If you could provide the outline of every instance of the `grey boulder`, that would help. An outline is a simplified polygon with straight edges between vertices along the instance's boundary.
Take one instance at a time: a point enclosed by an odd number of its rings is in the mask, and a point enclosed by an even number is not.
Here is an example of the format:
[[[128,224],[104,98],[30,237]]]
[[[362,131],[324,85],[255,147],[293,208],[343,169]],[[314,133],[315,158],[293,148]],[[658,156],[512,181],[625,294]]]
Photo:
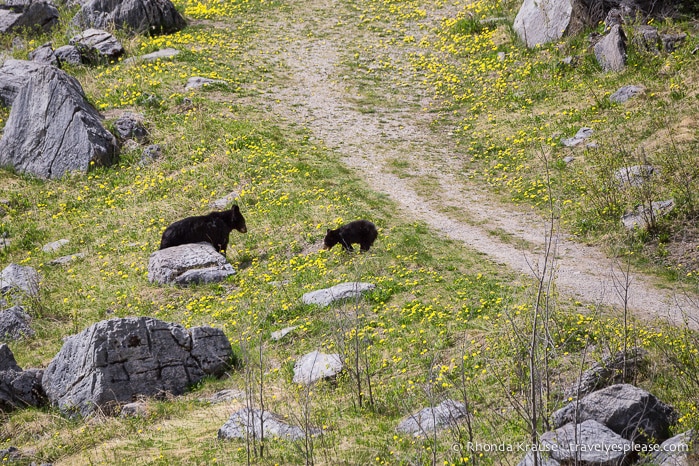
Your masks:
[[[56,7],[51,3],[44,1],[17,1],[13,2],[6,2],[0,6],[0,33],[9,33],[23,29],[47,32],[58,23],[59,17],[59,13]]]
[[[5,107],[12,107],[15,99],[24,85],[28,82],[30,78],[36,74],[46,66],[45,64],[31,61],[7,59],[0,68],[0,99]]]
[[[550,452],[553,459],[564,464],[576,464],[582,466],[617,466],[625,464],[631,456],[633,444],[598,422],[593,420],[586,420],[579,424],[568,424],[551,432],[544,433],[539,440],[543,449]]]
[[[294,373],[293,382],[299,384],[309,385],[326,378],[332,378],[342,371],[344,367],[339,354],[327,354],[314,351],[301,357],[294,365]]]
[[[36,49],[29,53],[28,57],[30,61],[33,61],[54,66],[59,66],[60,64],[58,59],[55,54],[53,49],[51,43],[47,43],[40,46]]]
[[[21,368],[17,364],[13,354],[9,347],[5,343],[0,343],[0,372],[10,370],[17,371],[21,371]]]
[[[83,63],[82,56],[79,50],[76,46],[72,45],[64,45],[55,50],[54,54],[61,63],[67,63],[73,65],[79,65]]]
[[[39,285],[42,278],[35,269],[29,266],[22,266],[13,263],[7,266],[0,274],[0,293],[5,294],[18,291],[32,297],[38,296],[39,291]]]
[[[454,400],[448,399],[433,407],[428,407],[407,416],[400,422],[396,429],[399,433],[411,434],[416,437],[427,437],[432,433],[439,430],[450,427],[455,427],[459,421],[468,415],[466,408],[464,404]]]
[[[374,284],[362,282],[345,282],[326,289],[317,290],[312,292],[305,293],[302,297],[303,304],[314,304],[325,307],[335,302],[350,299],[356,299],[360,298],[362,294],[375,288]]]
[[[696,464],[696,460],[690,457],[691,452],[696,452],[697,442],[696,434],[692,430],[679,434],[663,442],[658,450],[653,453],[650,457],[639,463],[639,465],[668,466],[691,466]]]
[[[605,72],[621,72],[626,66],[626,37],[620,25],[614,25],[607,35],[594,46],[594,53],[597,60],[600,65]]]
[[[24,312],[24,308],[21,306],[15,306],[0,312],[0,341],[7,341],[20,339],[24,337],[29,337],[34,335],[34,331],[29,325],[31,320],[30,316]]]
[[[186,22],[176,9],[170,0],[91,0],[82,4],[81,9],[73,19],[74,23],[84,27],[126,29],[138,33],[163,34],[177,32],[186,26]]]
[[[669,437],[669,428],[677,419],[677,414],[672,407],[668,406],[646,391],[629,384],[617,384],[592,393],[575,402],[571,402],[563,408],[553,413],[552,418],[553,424],[557,428],[569,423],[593,420],[607,427],[625,439],[638,443],[647,442],[651,439],[657,442],[663,441]]]
[[[45,404],[46,398],[41,384],[43,371],[38,369],[29,369],[24,371],[8,370],[4,371],[0,371],[0,412],[7,412],[31,406],[37,407]]]
[[[145,141],[148,137],[148,133],[143,123],[143,116],[127,112],[119,117],[114,124],[116,132],[116,136],[123,141],[131,139],[141,142]]]
[[[673,210],[675,205],[674,200],[670,199],[669,200],[659,201],[653,201],[649,207],[644,206],[642,205],[637,207],[634,211],[624,214],[621,218],[622,223],[627,229],[632,230],[636,228],[646,229],[653,225],[659,218],[667,214]]]
[[[616,103],[623,103],[640,94],[645,91],[645,87],[638,85],[627,85],[622,87],[612,94],[609,98],[610,101]]]
[[[513,27],[517,35],[530,48],[540,44],[558,40],[565,34],[575,34],[584,27],[584,21],[578,0],[524,0],[522,5],[514,21]]]
[[[125,52],[121,43],[111,34],[106,31],[94,28],[90,28],[69,40],[69,44],[75,46],[80,53],[82,63],[93,64],[98,64],[104,62],[116,61]]]
[[[186,285],[196,283],[210,283],[220,281],[236,273],[233,268],[226,260],[211,244],[202,242],[182,245],[158,250],[150,255],[148,267],[148,281],[160,284],[171,284]]]
[[[79,82],[75,78],[52,66],[36,64],[40,67],[30,74],[14,100],[0,145],[0,165],[13,167],[18,171],[46,179],[57,179],[72,171],[86,172],[93,164],[98,166],[109,165],[117,158],[118,150],[114,136],[103,127],[100,115],[88,101]]]
[[[561,140],[562,144],[567,147],[574,147],[584,142],[591,137],[594,132],[593,129],[585,127],[581,127],[572,138],[566,138]]]
[[[98,409],[108,413],[115,413],[119,404],[131,402],[135,396],[147,396],[180,395],[190,386],[208,375],[220,376],[229,368],[233,355],[230,343],[222,330],[209,327],[197,327],[186,329],[180,325],[145,317],[100,321],[79,334],[67,338],[62,348],[45,371],[42,384],[50,402],[64,412],[87,415]]]

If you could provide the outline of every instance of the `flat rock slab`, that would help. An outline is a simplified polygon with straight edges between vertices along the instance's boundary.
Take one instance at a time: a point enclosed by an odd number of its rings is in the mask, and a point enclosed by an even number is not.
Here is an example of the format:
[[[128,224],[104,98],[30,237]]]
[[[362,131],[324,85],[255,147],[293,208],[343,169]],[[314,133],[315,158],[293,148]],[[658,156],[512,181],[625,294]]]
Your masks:
[[[569,147],[574,147],[586,141],[590,137],[591,137],[594,131],[590,128],[584,127],[577,131],[576,135],[572,138],[562,139],[561,142],[564,146]]]
[[[161,59],[171,58],[179,54],[180,52],[179,50],[172,48],[166,48],[154,52],[136,57],[131,57],[126,60],[122,63],[127,64],[139,61],[143,61],[147,62],[154,61]]]
[[[540,438],[541,447],[550,452],[553,459],[564,464],[576,464],[582,466],[618,466],[626,463],[632,453],[633,444],[603,425],[593,420],[587,420],[579,424],[568,424],[554,431],[544,433]]]
[[[29,296],[38,296],[41,277],[35,269],[29,266],[21,266],[17,264],[9,264],[0,274],[0,293],[5,294],[17,290]]]
[[[197,89],[213,84],[226,84],[225,81],[207,78],[196,76],[198,77],[190,77],[185,85],[185,90],[192,90]]]
[[[68,255],[57,258],[48,262],[48,265],[65,265],[74,261],[85,257],[86,255],[83,253],[77,253]]]
[[[610,101],[616,103],[623,103],[640,94],[644,92],[646,88],[644,86],[636,85],[627,85],[622,87],[612,94],[609,98]]]
[[[108,414],[114,412],[119,404],[131,402],[136,396],[149,396],[180,395],[190,386],[208,375],[221,376],[229,367],[233,354],[230,343],[222,330],[209,327],[197,327],[186,329],[180,325],[145,317],[100,321],[79,334],[67,338],[62,348],[45,371],[42,384],[50,402],[66,413],[87,415],[98,409]]]
[[[59,240],[49,243],[48,243],[41,247],[43,252],[54,252],[61,248],[63,246],[69,243],[69,239],[59,239]]]
[[[148,277],[150,282],[161,284],[171,284],[186,285],[194,283],[210,283],[224,280],[229,276],[235,274],[235,270],[217,250],[210,243],[191,243],[159,250],[151,254],[148,266]]]
[[[297,328],[299,327],[297,326],[290,326],[277,331],[271,333],[271,339],[274,341],[278,341],[282,339],[282,338]]]
[[[362,282],[345,282],[332,287],[307,293],[302,296],[302,302],[305,304],[315,304],[324,307],[328,306],[334,302],[349,299],[356,299],[360,298],[362,294],[375,288],[374,284]]]
[[[593,420],[607,427],[625,439],[639,443],[646,442],[650,439],[659,442],[666,440],[669,435],[669,428],[677,419],[677,414],[673,408],[662,402],[649,392],[629,384],[617,384],[592,393],[575,402],[570,403],[552,414],[552,421],[556,428],[576,421],[581,422],[588,420]]]
[[[266,439],[272,437],[295,441],[305,438],[305,432],[299,427],[290,425],[286,423],[277,415],[268,411],[262,411],[258,409],[245,408],[233,413],[226,423],[218,430],[218,439],[244,439],[253,437],[258,439],[262,438],[263,434]],[[313,435],[320,433],[320,429],[315,428],[308,434]]]
[[[334,377],[343,370],[343,364],[339,354],[327,354],[314,351],[301,357],[295,364],[293,382],[299,384],[303,384],[308,385],[322,379]]]
[[[438,431],[451,426],[455,426],[457,422],[467,416],[467,411],[464,404],[454,400],[448,399],[434,407],[428,407],[407,416],[400,422],[396,429],[399,433],[410,434],[417,437],[428,436],[435,431]]]
[[[0,312],[0,341],[7,341],[20,339],[24,337],[28,337],[33,336],[35,332],[30,326],[31,317],[25,312],[23,307],[19,306],[15,306]]]

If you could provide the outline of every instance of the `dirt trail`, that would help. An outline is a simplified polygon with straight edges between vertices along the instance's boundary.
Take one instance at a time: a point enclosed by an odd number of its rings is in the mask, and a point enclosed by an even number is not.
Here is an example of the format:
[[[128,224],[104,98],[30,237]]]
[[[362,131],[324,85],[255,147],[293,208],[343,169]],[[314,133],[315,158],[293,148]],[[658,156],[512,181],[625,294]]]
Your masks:
[[[458,157],[447,136],[429,128],[431,114],[419,111],[420,89],[402,93],[411,97],[384,107],[374,106],[371,113],[362,110],[351,93],[351,78],[343,79],[340,60],[349,45],[350,37],[365,34],[346,22],[339,28],[327,26],[337,24],[343,3],[335,0],[300,0],[291,3],[288,17],[270,21],[262,35],[267,38],[263,47],[268,57],[274,49],[287,70],[288,78],[267,93],[264,104],[274,114],[307,127],[329,147],[341,154],[344,162],[378,191],[386,194],[403,208],[408,219],[422,221],[449,238],[460,241],[494,261],[524,274],[535,275],[542,264],[548,222],[534,214],[488,199],[487,194],[457,182],[452,174],[459,169]],[[563,234],[555,234],[553,240],[556,247],[556,284],[559,291],[582,302],[623,308],[623,288],[617,284],[623,277],[617,264],[596,249],[572,241]],[[628,294],[628,308],[638,316],[650,321],[661,317],[676,325],[684,325],[688,315],[690,327],[699,328],[699,310],[692,300],[681,294],[655,287],[652,278],[632,272]],[[412,176],[405,178],[392,173],[390,163],[397,160],[407,162]],[[414,189],[414,180],[428,174],[431,181],[428,197],[423,189]],[[515,246],[523,241],[530,244],[526,251]],[[370,42],[380,40],[365,35],[362,39]],[[447,212],[457,211],[460,215],[450,216]]]

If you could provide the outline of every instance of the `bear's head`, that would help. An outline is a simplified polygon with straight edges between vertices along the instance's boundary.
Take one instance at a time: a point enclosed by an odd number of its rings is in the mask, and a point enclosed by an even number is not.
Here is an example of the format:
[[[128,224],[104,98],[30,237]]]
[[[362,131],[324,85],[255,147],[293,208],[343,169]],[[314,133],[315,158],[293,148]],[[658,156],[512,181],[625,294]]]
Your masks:
[[[231,220],[231,224],[233,228],[242,233],[247,233],[246,223],[244,218],[238,206],[234,204],[230,210]]]
[[[324,249],[330,249],[334,246],[341,241],[341,238],[338,230],[327,229],[326,235],[324,239]]]

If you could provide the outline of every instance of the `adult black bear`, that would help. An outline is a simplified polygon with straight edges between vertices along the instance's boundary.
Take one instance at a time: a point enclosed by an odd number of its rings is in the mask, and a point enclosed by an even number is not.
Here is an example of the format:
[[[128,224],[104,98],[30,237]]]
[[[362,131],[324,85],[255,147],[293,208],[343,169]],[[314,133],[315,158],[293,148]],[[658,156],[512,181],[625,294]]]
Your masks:
[[[364,252],[369,250],[378,235],[377,228],[372,222],[365,220],[356,220],[342,226],[337,229],[333,230],[328,229],[324,241],[324,248],[329,249],[337,244],[341,244],[346,251],[353,251],[352,244],[356,243],[360,244],[360,251]]]
[[[160,249],[176,246],[189,243],[206,242],[210,243],[225,256],[230,232],[234,229],[242,233],[247,233],[245,220],[237,205],[233,205],[231,209],[223,211],[212,212],[206,215],[188,217],[173,223],[167,227],[162,236]]]

